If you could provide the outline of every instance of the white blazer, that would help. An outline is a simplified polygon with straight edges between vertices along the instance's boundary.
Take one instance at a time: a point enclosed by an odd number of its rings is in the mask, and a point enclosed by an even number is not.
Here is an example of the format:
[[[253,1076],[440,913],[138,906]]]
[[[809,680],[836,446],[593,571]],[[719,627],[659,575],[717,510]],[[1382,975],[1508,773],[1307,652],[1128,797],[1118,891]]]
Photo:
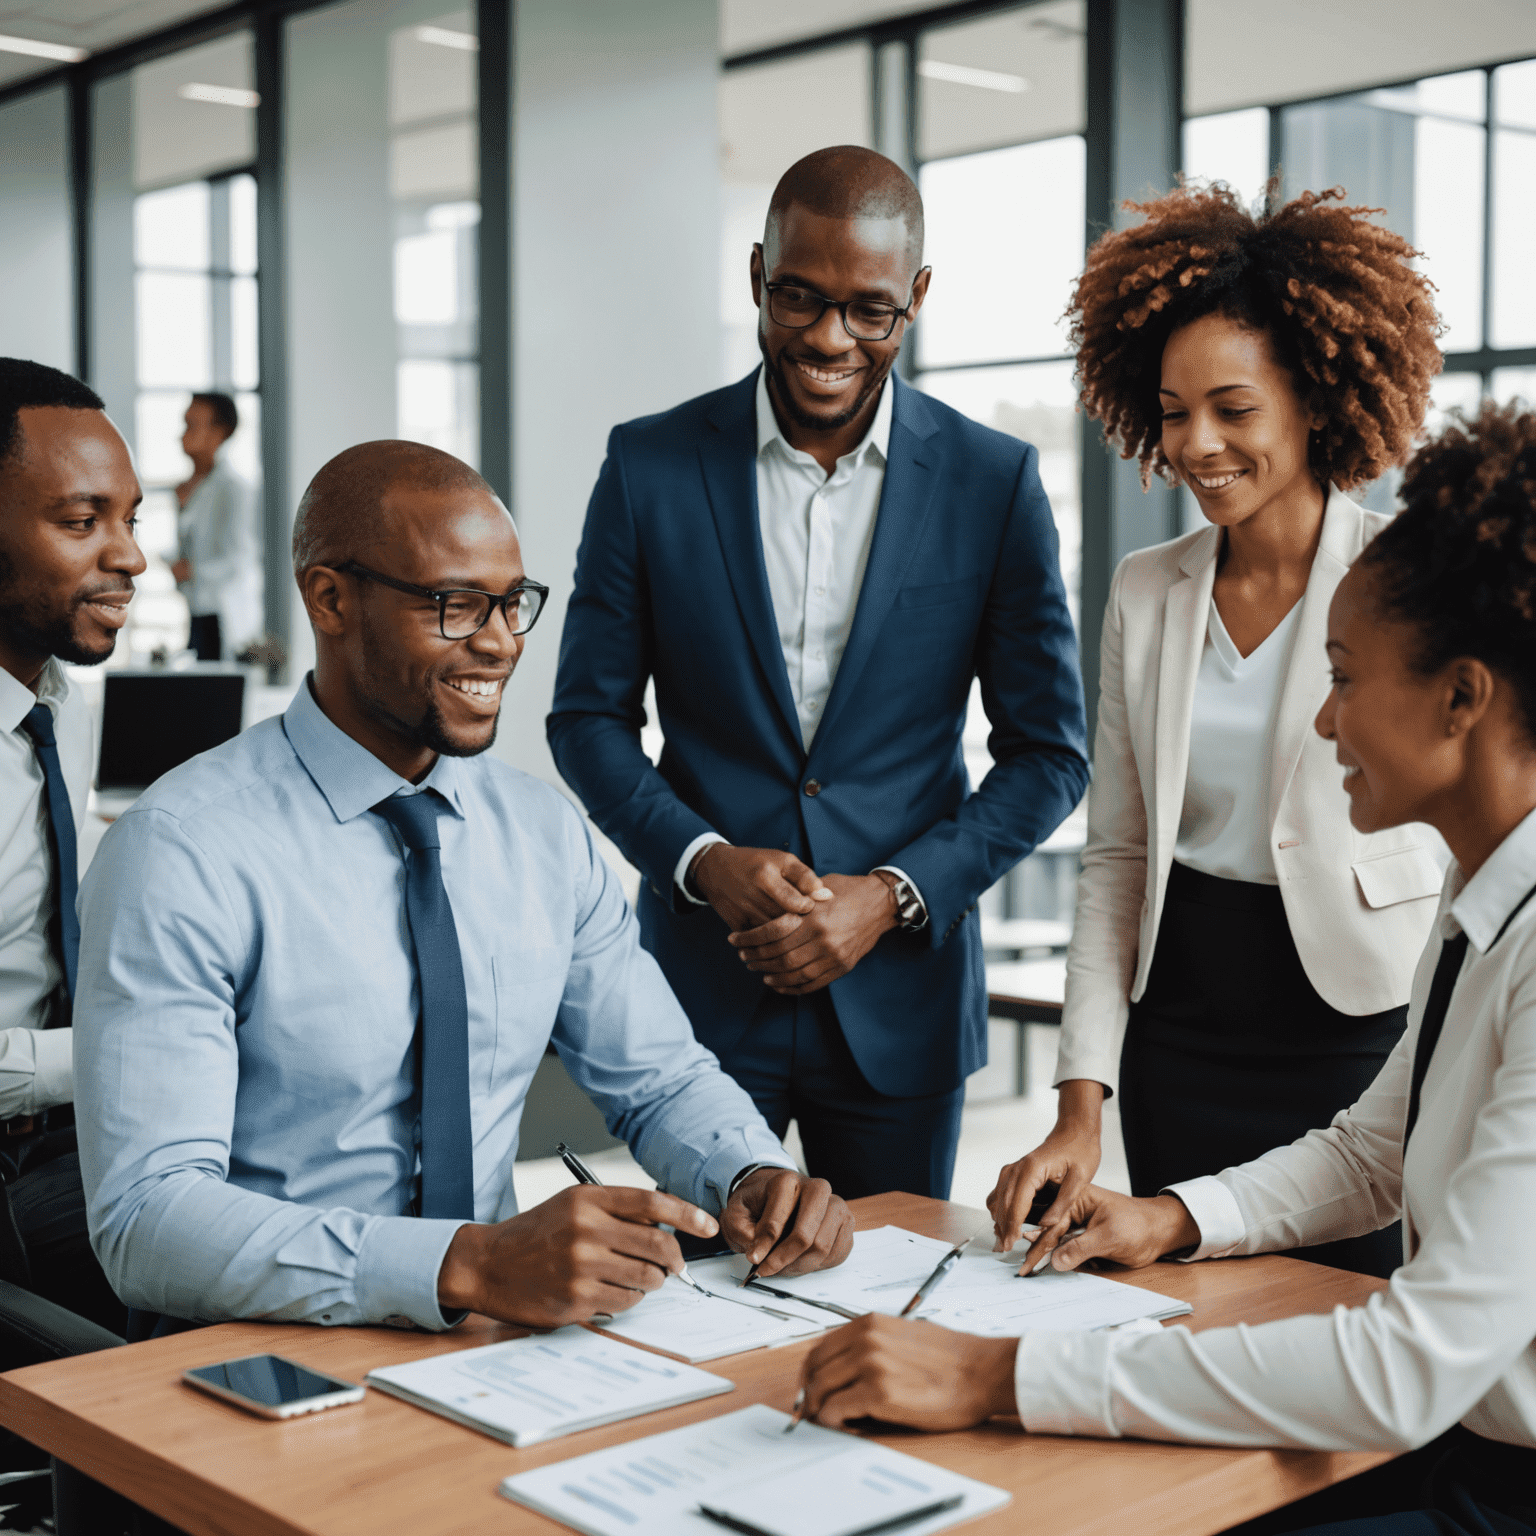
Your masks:
[[[1068,962],[1064,1013],[1055,1082],[1086,1077],[1114,1089],[1129,1006],[1146,988],[1183,806],[1196,679],[1205,642],[1222,530],[1213,526],[1126,556],[1115,571],[1103,625],[1100,696],[1087,835]],[[1443,876],[1424,828],[1415,824],[1368,835],[1354,830],[1333,745],[1317,735],[1313,722],[1331,687],[1325,647],[1329,602],[1349,566],[1391,517],[1365,511],[1334,488],[1329,497],[1280,702],[1269,812],[1275,865],[1289,927],[1308,978],[1326,1003],[1347,1015],[1370,1015],[1405,1003],[1435,912]]]

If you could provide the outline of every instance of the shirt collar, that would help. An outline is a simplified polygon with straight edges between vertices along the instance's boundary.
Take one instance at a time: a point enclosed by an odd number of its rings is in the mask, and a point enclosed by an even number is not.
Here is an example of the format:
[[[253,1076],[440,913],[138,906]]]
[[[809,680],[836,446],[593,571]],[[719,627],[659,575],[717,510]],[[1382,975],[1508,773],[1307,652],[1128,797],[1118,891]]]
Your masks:
[[[307,675],[283,717],[283,728],[297,756],[326,799],[338,821],[346,822],[372,809],[376,804],[402,791],[414,793],[430,788],[437,790],[457,815],[464,816],[459,770],[453,759],[441,755],[420,785],[412,785],[361,744],[337,727],[324,713],[312,694],[313,673]]]
[[[0,728],[7,732],[16,730],[34,707],[40,702],[49,703],[56,718],[69,692],[69,682],[56,658],[50,656],[44,665],[35,694],[8,671],[0,667]]]
[[[794,448],[784,437],[770,399],[766,379],[766,367],[759,367],[755,394],[755,404],[758,456],[760,457],[777,441],[783,453],[795,462],[816,463],[812,456]],[[893,412],[894,385],[889,375],[882,387],[877,410],[867,433],[856,449],[843,458],[856,460],[877,453],[882,463],[888,461]]]
[[[1487,952],[1514,910],[1536,883],[1536,811],[1531,812],[1516,826],[1470,879],[1463,882],[1460,867],[1454,862],[1450,868],[1448,890],[1456,891],[1448,910],[1480,954]]]

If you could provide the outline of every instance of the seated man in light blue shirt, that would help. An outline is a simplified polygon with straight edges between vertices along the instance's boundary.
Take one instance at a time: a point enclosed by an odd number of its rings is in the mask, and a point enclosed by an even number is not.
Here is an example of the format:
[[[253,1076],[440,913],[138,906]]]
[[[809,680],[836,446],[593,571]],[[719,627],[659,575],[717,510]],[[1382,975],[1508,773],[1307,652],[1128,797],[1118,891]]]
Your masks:
[[[422,445],[386,442],[349,449],[317,474],[296,516],[293,561],[318,648],[315,670],[287,712],[163,777],[108,833],[84,883],[75,1048],[81,1155],[93,1243],[113,1286],[130,1307],[182,1320],[262,1318],[336,1324],[395,1322],[442,1329],[466,1309],[529,1325],[556,1325],[631,1306],[683,1263],[670,1227],[707,1237],[717,1231],[771,1275],[840,1263],[851,1247],[850,1213],[825,1182],[801,1177],[747,1097],[702,1046],[638,935],[635,920],[579,815],[556,791],[488,756],[502,696],[545,591],[526,581],[512,518],[477,473]],[[577,1187],[519,1215],[511,1176],[527,1087],[549,1041],[662,1189]]]

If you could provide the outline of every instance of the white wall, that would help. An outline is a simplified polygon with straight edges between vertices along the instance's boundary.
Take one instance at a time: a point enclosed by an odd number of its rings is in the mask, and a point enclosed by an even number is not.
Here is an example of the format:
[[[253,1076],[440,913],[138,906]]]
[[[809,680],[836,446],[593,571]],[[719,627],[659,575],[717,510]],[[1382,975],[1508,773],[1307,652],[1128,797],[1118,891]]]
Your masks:
[[[0,309],[0,355],[25,358],[68,371],[74,368],[74,298],[67,154],[66,92],[60,87],[0,106],[0,288],[9,296]]]
[[[518,767],[558,784],[543,732],[585,508],[613,424],[675,404],[717,386],[719,363],[719,197],[717,91],[718,18],[715,0],[519,0],[516,10],[514,105],[514,502],[529,575],[551,586],[551,604],[529,642],[504,708],[496,751]],[[674,314],[649,314],[643,295],[654,286],[675,297]]]

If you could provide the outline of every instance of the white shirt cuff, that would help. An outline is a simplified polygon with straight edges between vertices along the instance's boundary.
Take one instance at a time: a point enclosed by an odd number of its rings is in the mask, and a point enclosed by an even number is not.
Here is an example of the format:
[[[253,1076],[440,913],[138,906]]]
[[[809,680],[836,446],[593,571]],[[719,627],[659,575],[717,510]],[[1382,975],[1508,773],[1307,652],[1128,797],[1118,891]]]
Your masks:
[[[891,872],[901,880],[905,880],[915,895],[922,910],[922,920],[917,926],[921,927],[928,922],[928,910],[924,899],[918,886],[905,871],[897,866],[887,864],[875,867],[870,873],[882,871]]]
[[[1113,1346],[1110,1332],[1036,1332],[1021,1336],[1015,1359],[1014,1384],[1017,1410],[1025,1431],[1034,1433],[1117,1438],[1119,1433],[1109,1413],[1110,1395],[1106,1389],[1109,1356]]]
[[[1168,1186],[1162,1193],[1172,1194],[1183,1203],[1200,1230],[1200,1245],[1183,1261],[1192,1262],[1208,1258],[1225,1256],[1238,1246],[1246,1235],[1246,1224],[1233,1194],[1216,1176],[1207,1176]]]
[[[72,1028],[33,1031],[34,1070],[31,1113],[36,1114],[54,1106],[71,1103],[74,1098]]]
[[[713,844],[728,842],[720,834],[710,831],[701,834],[688,844],[684,850],[674,870],[674,882],[687,901],[694,905],[704,906],[709,904],[695,896],[688,890],[685,882],[691,863],[700,850]]]
[[[408,1323],[436,1332],[456,1325],[465,1314],[445,1315],[438,1301],[438,1281],[444,1258],[459,1228],[470,1223],[454,1220],[383,1216],[371,1225],[357,1251],[354,1281],[356,1304],[367,1321],[401,1325]]]

